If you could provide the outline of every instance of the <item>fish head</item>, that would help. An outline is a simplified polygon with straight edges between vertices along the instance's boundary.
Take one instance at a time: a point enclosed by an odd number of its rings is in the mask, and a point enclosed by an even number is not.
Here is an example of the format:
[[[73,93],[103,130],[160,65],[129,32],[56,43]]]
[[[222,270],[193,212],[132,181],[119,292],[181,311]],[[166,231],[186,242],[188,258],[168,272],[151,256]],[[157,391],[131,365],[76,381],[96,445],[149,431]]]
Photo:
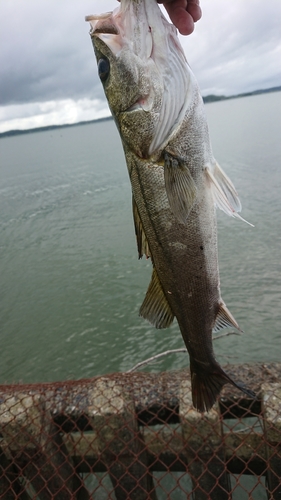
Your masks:
[[[186,95],[188,88],[188,71],[184,53],[178,41],[176,29],[165,18],[161,12],[155,0],[121,0],[121,4],[112,12],[99,15],[85,17],[91,23],[91,36],[97,60],[99,75],[112,113],[120,133],[123,143],[141,158],[149,157],[162,147],[173,129],[183,117],[185,109]]]
[[[115,120],[122,139],[127,145],[131,149],[140,157],[146,157],[152,140],[154,130],[157,120],[157,108],[152,101],[151,97],[156,95],[160,96],[154,100],[161,105],[161,89],[156,88],[158,83],[149,79],[147,70],[144,66],[143,61],[135,54],[126,47],[120,47],[120,36],[112,33],[111,37],[108,33],[104,36],[94,34],[92,38],[96,56],[99,76],[103,86],[109,105],[112,114]],[[139,133],[141,126],[142,134]],[[114,51],[119,48],[118,52]]]

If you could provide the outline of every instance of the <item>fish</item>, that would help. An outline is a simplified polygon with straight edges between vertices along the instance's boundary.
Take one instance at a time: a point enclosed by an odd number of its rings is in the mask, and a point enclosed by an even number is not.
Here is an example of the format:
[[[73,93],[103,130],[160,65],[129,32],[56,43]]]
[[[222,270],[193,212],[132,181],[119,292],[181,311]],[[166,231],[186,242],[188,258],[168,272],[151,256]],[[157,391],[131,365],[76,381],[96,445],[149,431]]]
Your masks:
[[[209,411],[216,401],[223,386],[229,382],[251,397],[255,394],[242,383],[234,381],[223,369],[215,358],[212,343],[212,334],[226,327],[241,329],[221,297],[218,262],[216,208],[220,208],[230,216],[244,220],[239,214],[241,205],[236,189],[215,159],[212,150],[204,105],[196,79],[187,61],[179,40],[176,28],[165,18],[155,0],[122,0],[114,11],[85,17],[90,24],[90,34],[96,57],[99,76],[113,117],[119,132],[123,147],[132,189],[132,207],[139,259],[145,255],[152,263],[152,277],[140,309],[140,316],[147,320],[158,329],[167,328],[176,319],[189,355],[193,405],[200,412]]]

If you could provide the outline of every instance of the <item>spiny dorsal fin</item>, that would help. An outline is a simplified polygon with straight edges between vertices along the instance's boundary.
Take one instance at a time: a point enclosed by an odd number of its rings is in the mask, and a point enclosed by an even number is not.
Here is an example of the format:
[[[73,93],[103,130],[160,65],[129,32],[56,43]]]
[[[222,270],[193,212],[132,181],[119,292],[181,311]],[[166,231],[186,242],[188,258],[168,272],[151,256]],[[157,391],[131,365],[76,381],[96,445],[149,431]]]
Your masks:
[[[216,164],[213,173],[209,167],[206,167],[205,172],[206,170],[207,177],[210,183],[215,204],[223,211],[228,215],[234,217],[238,218],[253,227],[253,225],[241,217],[237,212],[241,211],[241,204],[237,193],[234,186],[231,181],[222,170],[216,162]]]
[[[216,317],[215,324],[213,328],[213,332],[215,333],[219,331],[224,328],[230,327],[234,327],[241,332],[243,332],[242,331],[239,326],[235,319],[230,312],[224,302],[223,302],[221,303],[220,303],[218,312]]]
[[[232,182],[229,178],[221,168],[217,162],[216,161],[214,169],[213,174],[218,183],[220,187],[224,193],[231,206],[235,211],[236,212],[240,212],[242,208],[242,206],[236,190]]]
[[[139,258],[140,260],[144,254],[147,258],[151,257],[148,244],[143,228],[136,203],[134,197],[132,198],[133,216],[137,243]]]
[[[174,315],[169,305],[165,296],[161,285],[155,269],[153,269],[152,277],[144,300],[142,305],[140,309],[140,316],[146,319],[157,328],[167,328],[173,322]]]
[[[166,191],[171,210],[181,223],[185,224],[185,223],[189,213],[192,208],[197,192],[196,186],[189,169],[183,161],[165,152],[164,157],[164,174]]]

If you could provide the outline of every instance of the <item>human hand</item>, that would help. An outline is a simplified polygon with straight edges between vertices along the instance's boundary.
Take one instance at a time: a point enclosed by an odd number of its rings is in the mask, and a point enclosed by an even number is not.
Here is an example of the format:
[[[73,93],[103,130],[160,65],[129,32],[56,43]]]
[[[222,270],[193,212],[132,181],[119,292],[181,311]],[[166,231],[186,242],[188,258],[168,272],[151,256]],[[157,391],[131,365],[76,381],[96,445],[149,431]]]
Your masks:
[[[183,35],[188,35],[192,33],[194,29],[194,23],[200,19],[202,15],[201,9],[199,4],[199,0],[157,0],[158,2],[163,4],[173,24],[178,28],[179,32]]]

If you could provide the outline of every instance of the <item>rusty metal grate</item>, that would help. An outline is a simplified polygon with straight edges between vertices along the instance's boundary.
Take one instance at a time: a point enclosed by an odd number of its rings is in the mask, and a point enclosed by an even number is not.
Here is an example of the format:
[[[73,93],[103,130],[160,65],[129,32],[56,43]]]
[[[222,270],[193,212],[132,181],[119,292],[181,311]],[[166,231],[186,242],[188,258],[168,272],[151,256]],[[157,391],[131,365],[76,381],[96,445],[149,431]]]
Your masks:
[[[219,402],[209,413],[201,414],[194,410],[191,403],[189,375],[187,371],[170,372],[155,374],[144,372],[128,374],[114,374],[81,381],[48,384],[0,386],[0,498],[7,500],[96,499],[129,500],[200,499],[281,499],[281,364],[273,363],[244,366],[228,366],[226,371],[243,380],[259,394],[256,400],[241,398],[241,394],[230,386],[224,388]]]

